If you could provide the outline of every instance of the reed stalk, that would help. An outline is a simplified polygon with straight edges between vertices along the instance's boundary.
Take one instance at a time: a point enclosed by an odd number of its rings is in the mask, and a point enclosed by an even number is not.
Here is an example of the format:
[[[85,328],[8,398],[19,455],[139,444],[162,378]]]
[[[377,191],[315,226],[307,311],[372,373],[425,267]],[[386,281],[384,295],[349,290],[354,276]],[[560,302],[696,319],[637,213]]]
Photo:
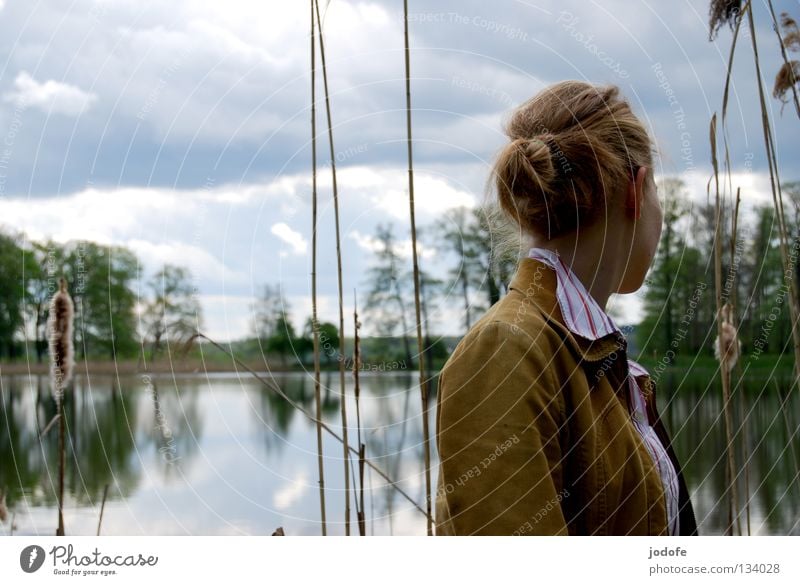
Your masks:
[[[109,484],[105,484],[104,489],[100,512],[99,517],[96,536],[100,536],[102,521],[103,519],[104,509],[107,497],[109,486]]]
[[[752,5],[748,2],[746,9],[751,37],[756,73],[756,79],[759,95],[765,147],[770,173],[770,182],[774,205],[778,222],[781,257],[784,269],[793,275],[794,271],[788,253],[786,240],[787,236],[783,210],[783,204],[779,173],[772,134],[769,122],[768,112],[764,93],[760,63],[758,52],[756,31],[753,16]],[[790,280],[790,300],[789,304],[791,319],[792,338],[794,346],[795,362],[794,374],[795,382],[800,381],[800,328],[798,322],[800,316],[795,279],[793,276]]]
[[[781,400],[781,410],[787,434],[787,441],[788,447],[792,455],[792,460],[794,465],[795,475],[795,481],[800,477],[800,461],[796,450],[794,436],[798,433],[798,429],[796,425],[794,431],[792,428],[793,422],[789,420],[789,412],[791,412],[788,408],[792,390],[791,387],[784,396],[784,394],[779,387],[777,380],[773,379],[778,395]],[[800,484],[798,484],[798,495],[800,495]]]
[[[732,183],[727,124],[727,109],[729,98],[730,83],[731,79],[734,56],[741,25],[741,18],[737,18],[732,37],[731,47],[729,53],[723,96],[721,125],[725,155],[726,175],[728,179],[729,189],[732,193]],[[750,0],[745,3],[745,9],[749,6]]]
[[[6,497],[6,488],[0,488],[0,523],[5,523],[8,517],[8,511]]]
[[[40,433],[39,436],[40,440],[45,437],[47,433],[54,424],[58,421],[60,417],[60,413],[57,413]]]
[[[725,157],[725,167],[729,190],[732,194],[732,178],[727,121],[727,110],[733,62],[742,20],[739,16],[735,21],[728,61],[723,95],[721,124]],[[747,530],[750,535],[750,501],[749,478],[749,458],[747,424],[747,418],[743,418],[737,431],[736,436],[741,430],[743,466],[744,464],[745,506],[747,518]],[[732,222],[732,228],[730,258],[735,259],[735,249],[737,238],[738,217],[740,201],[740,190],[737,186],[737,195]],[[736,286],[734,285],[731,292],[732,297],[731,310],[731,323],[736,329],[738,336],[738,328],[735,324],[735,319],[737,303]],[[744,412],[742,391],[738,388],[740,410]],[[751,0],[747,0],[740,14],[749,7]],[[741,380],[742,375],[741,360],[738,361],[738,368]],[[739,522],[739,517],[737,513],[737,525],[741,535],[741,526]],[[737,477],[731,481],[738,481]]]
[[[736,434],[740,436],[744,478],[744,486],[745,492],[744,497],[746,518],[747,534],[751,535],[750,524],[750,497],[749,474],[749,449],[747,427],[748,416],[745,416],[744,397],[743,389],[737,384],[736,391],[739,399],[738,404],[740,413],[739,428]],[[741,190],[737,186],[735,206],[732,219],[730,255],[732,263],[736,256],[736,243],[738,239],[738,221],[741,198]],[[739,327],[736,322],[737,292],[738,289],[735,282],[735,275],[739,272],[735,270],[731,290],[731,323],[736,329],[738,338]],[[737,362],[740,381],[742,378],[741,358]],[[740,525],[738,525],[740,535],[742,534]]]
[[[411,107],[410,70],[410,60],[408,14],[408,0],[404,0],[404,34],[406,106],[408,169],[410,223],[412,240],[412,251],[414,286],[416,328],[419,362],[419,383],[421,395],[426,498],[427,535],[433,535],[431,491],[430,456],[429,411],[428,402],[428,381],[425,375],[425,360],[421,320],[420,289],[420,279],[417,249],[413,171]]]
[[[64,415],[63,396],[62,399],[58,400],[59,420],[58,419],[59,427],[58,443],[59,463],[58,488],[58,523],[56,536],[65,536],[65,531],[63,511],[64,501],[64,485],[65,463],[65,432]]]
[[[359,378],[360,356],[360,340],[358,332],[360,325],[358,318],[357,305],[357,298],[354,290],[354,353],[353,366],[354,388],[356,412],[357,424],[357,443],[359,447],[359,502],[357,516],[360,535],[365,537],[366,533],[364,503],[364,474],[365,450],[366,446],[361,439],[360,404],[360,382]]]
[[[715,113],[712,117],[710,125],[710,139],[715,188],[715,243],[714,256],[715,278],[715,294],[718,336],[718,341],[720,349],[720,368],[723,396],[723,408],[727,455],[726,478],[728,497],[728,521],[725,532],[726,535],[733,535],[733,519],[734,509],[738,504],[735,469],[735,458],[732,437],[732,422],[730,398],[730,371],[728,367],[729,354],[723,344],[724,337],[722,303],[722,235],[721,231],[722,219],[722,208],[720,200],[716,138],[717,117]]]
[[[316,139],[316,76],[315,47],[316,43],[314,11],[314,4],[315,0],[311,0],[311,120],[312,146],[312,270],[311,274],[312,298],[312,318],[314,369],[314,390],[316,413],[316,417],[318,421],[322,419],[321,398],[321,387],[320,380],[321,376],[317,303],[317,212],[318,214]],[[317,438],[318,466],[321,527],[322,535],[327,536],[324,478],[324,470],[322,429],[319,423],[316,424]]]
[[[344,346],[345,340],[343,298],[343,280],[341,247],[338,192],[336,174],[336,158],[334,146],[326,61],[324,46],[324,36],[319,8],[319,1],[315,0],[315,7],[323,74],[323,81],[326,107],[331,163],[335,224],[338,288],[339,328],[339,357],[340,397],[344,455],[343,456],[345,488],[345,534],[350,536],[350,483],[348,471],[348,433],[346,409]]]

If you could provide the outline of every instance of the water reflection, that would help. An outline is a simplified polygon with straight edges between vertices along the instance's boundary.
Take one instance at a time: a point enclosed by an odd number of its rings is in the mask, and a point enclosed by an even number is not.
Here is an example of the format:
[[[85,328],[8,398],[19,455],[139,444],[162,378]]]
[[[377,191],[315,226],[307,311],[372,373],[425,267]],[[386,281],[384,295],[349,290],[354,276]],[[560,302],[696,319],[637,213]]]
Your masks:
[[[316,431],[314,424],[265,385],[244,374],[209,375],[152,375],[79,377],[65,403],[68,429],[66,526],[68,534],[94,534],[104,487],[110,485],[103,523],[103,534],[270,534],[279,525],[289,534],[320,534]],[[797,443],[799,400],[794,392],[783,405],[788,381],[749,380],[734,397],[736,421],[748,419],[747,449],[751,457],[745,473],[742,450],[737,453],[739,498],[751,497],[750,527],[754,534],[800,534],[800,447]],[[53,534],[56,517],[57,427],[53,427],[40,441],[39,434],[56,413],[45,377],[18,376],[1,378],[0,488],[6,487],[8,508],[16,516],[16,533]],[[702,534],[720,534],[727,523],[725,441],[721,398],[711,374],[665,378],[659,381],[661,409],[684,467]],[[413,371],[390,375],[364,373],[361,379],[361,434],[368,457],[420,505],[425,501],[422,431],[419,394]],[[368,534],[425,534],[425,516],[367,467],[365,501]],[[329,534],[344,534],[343,448],[338,441],[324,433],[325,487]],[[314,413],[314,382],[306,374],[284,374],[272,378],[292,400]],[[337,373],[325,373],[322,380],[323,421],[341,435],[339,378]],[[350,442],[356,448],[355,403],[348,375],[347,401]],[[348,463],[352,486],[356,486],[358,463],[353,457]],[[357,533],[355,505],[351,509],[351,533]],[[436,482],[437,456],[434,448],[432,480]],[[435,408],[431,408],[430,428],[435,430]],[[740,518],[745,532],[748,518]],[[9,521],[0,530],[9,533]]]
[[[776,387],[776,380],[759,380],[747,379],[736,388],[731,400],[733,408],[733,429],[742,429],[742,421],[746,422],[745,430],[734,433],[737,496],[742,510],[739,519],[743,533],[747,534],[748,519],[744,504],[748,499],[750,503],[750,532],[764,534],[800,534],[800,464],[795,456],[800,428],[800,401],[795,393],[785,401],[790,381],[784,380]],[[723,402],[718,382],[713,379],[713,372],[690,377],[668,378],[661,382],[660,408],[674,439],[676,452],[683,464],[701,534],[722,534],[728,524],[726,438],[723,414]]]

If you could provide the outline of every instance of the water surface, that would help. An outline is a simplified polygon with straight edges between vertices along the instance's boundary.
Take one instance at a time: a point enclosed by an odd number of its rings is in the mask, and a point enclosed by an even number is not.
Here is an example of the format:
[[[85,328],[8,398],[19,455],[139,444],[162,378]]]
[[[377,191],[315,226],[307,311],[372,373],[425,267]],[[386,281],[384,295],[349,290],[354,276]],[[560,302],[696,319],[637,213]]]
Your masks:
[[[269,534],[280,525],[288,535],[321,534],[316,427],[309,419],[248,373],[180,375],[78,376],[67,407],[68,438],[65,525],[68,534],[95,534],[105,485],[109,489],[102,525],[102,534],[146,535],[199,534]],[[8,507],[14,518],[16,534],[54,534],[56,524],[57,426],[40,441],[37,432],[55,415],[45,376],[7,376],[3,378],[0,411],[0,488],[6,487]],[[737,468],[740,501],[750,494],[750,527],[753,534],[800,534],[800,494],[797,396],[782,407],[775,382],[750,380],[735,405],[749,417],[747,483],[742,455]],[[702,376],[661,379],[658,391],[663,414],[684,467],[702,534],[721,534],[727,518],[722,402],[715,385]],[[425,488],[420,400],[415,372],[362,373],[360,403],[362,437],[368,456],[423,508]],[[425,535],[426,519],[412,503],[367,467],[364,500],[367,534]],[[328,534],[344,534],[344,473],[342,444],[324,433],[323,443]],[[271,377],[290,398],[313,413],[313,378],[299,373]],[[323,420],[341,435],[338,373],[323,374]],[[348,372],[348,423],[351,446],[357,445],[355,406],[351,376]],[[438,458],[432,441],[432,478],[435,487]],[[351,507],[351,533],[358,534],[355,501]],[[353,458],[350,487],[357,485],[358,461]],[[435,393],[431,398],[430,430],[435,431]],[[0,533],[9,534],[8,521],[0,525]]]

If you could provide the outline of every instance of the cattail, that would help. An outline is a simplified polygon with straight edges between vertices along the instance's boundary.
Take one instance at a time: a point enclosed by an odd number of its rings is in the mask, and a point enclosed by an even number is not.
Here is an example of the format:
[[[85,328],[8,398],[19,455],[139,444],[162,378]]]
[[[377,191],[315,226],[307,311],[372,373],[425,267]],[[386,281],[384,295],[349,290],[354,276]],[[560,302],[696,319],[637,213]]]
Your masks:
[[[800,78],[800,62],[794,60],[783,64],[776,75],[773,91],[773,97],[787,104],[788,100],[786,95],[792,88],[792,87]]]
[[[788,13],[784,12],[781,15],[780,25],[783,29],[783,35],[778,34],[783,46],[782,49],[784,57],[784,62],[776,75],[773,90],[773,97],[782,101],[784,104],[788,102],[786,95],[794,86],[800,78],[800,62],[793,60],[789,61],[784,51],[800,51],[800,29],[794,19]],[[777,23],[775,27],[777,33]]]
[[[59,280],[59,291],[52,297],[47,324],[48,329],[49,347],[51,363],[51,377],[52,389],[58,402],[60,403],[64,390],[71,380],[74,366],[74,351],[72,337],[74,314],[74,304],[67,290],[67,282],[62,276]]]
[[[6,497],[5,490],[0,489],[0,523],[5,523],[8,517],[8,511],[6,501]]]
[[[727,23],[733,29],[741,15],[741,10],[742,0],[711,0],[709,12],[710,17],[709,26],[709,40],[713,40],[723,24]]]
[[[783,42],[786,49],[794,51],[800,51],[800,29],[795,21],[788,13],[784,12],[781,15],[781,27],[784,29]]]
[[[737,362],[741,351],[741,342],[738,338],[736,330],[732,323],[732,309],[730,303],[726,303],[720,310],[719,317],[722,321],[722,342],[720,345],[720,336],[718,335],[714,342],[714,354],[717,360],[721,362],[725,361],[728,371],[731,371]]]
[[[65,440],[64,402],[63,397],[64,390],[71,380],[74,364],[74,353],[72,337],[74,314],[74,304],[67,290],[67,282],[62,276],[59,280],[59,290],[53,297],[51,301],[47,326],[51,367],[51,383],[58,407],[59,435],[59,476],[58,499],[58,526],[56,536],[65,536],[63,512],[64,500]]]

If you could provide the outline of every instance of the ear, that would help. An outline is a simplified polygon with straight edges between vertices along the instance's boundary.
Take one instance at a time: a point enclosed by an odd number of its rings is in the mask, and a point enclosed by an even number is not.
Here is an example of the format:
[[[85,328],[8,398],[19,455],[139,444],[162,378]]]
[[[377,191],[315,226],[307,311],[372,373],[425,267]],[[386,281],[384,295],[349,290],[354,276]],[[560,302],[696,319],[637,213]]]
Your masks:
[[[630,210],[632,217],[637,220],[641,218],[641,210],[643,205],[645,184],[648,170],[647,166],[642,166],[637,169],[636,173],[628,182],[625,206],[627,210]]]

